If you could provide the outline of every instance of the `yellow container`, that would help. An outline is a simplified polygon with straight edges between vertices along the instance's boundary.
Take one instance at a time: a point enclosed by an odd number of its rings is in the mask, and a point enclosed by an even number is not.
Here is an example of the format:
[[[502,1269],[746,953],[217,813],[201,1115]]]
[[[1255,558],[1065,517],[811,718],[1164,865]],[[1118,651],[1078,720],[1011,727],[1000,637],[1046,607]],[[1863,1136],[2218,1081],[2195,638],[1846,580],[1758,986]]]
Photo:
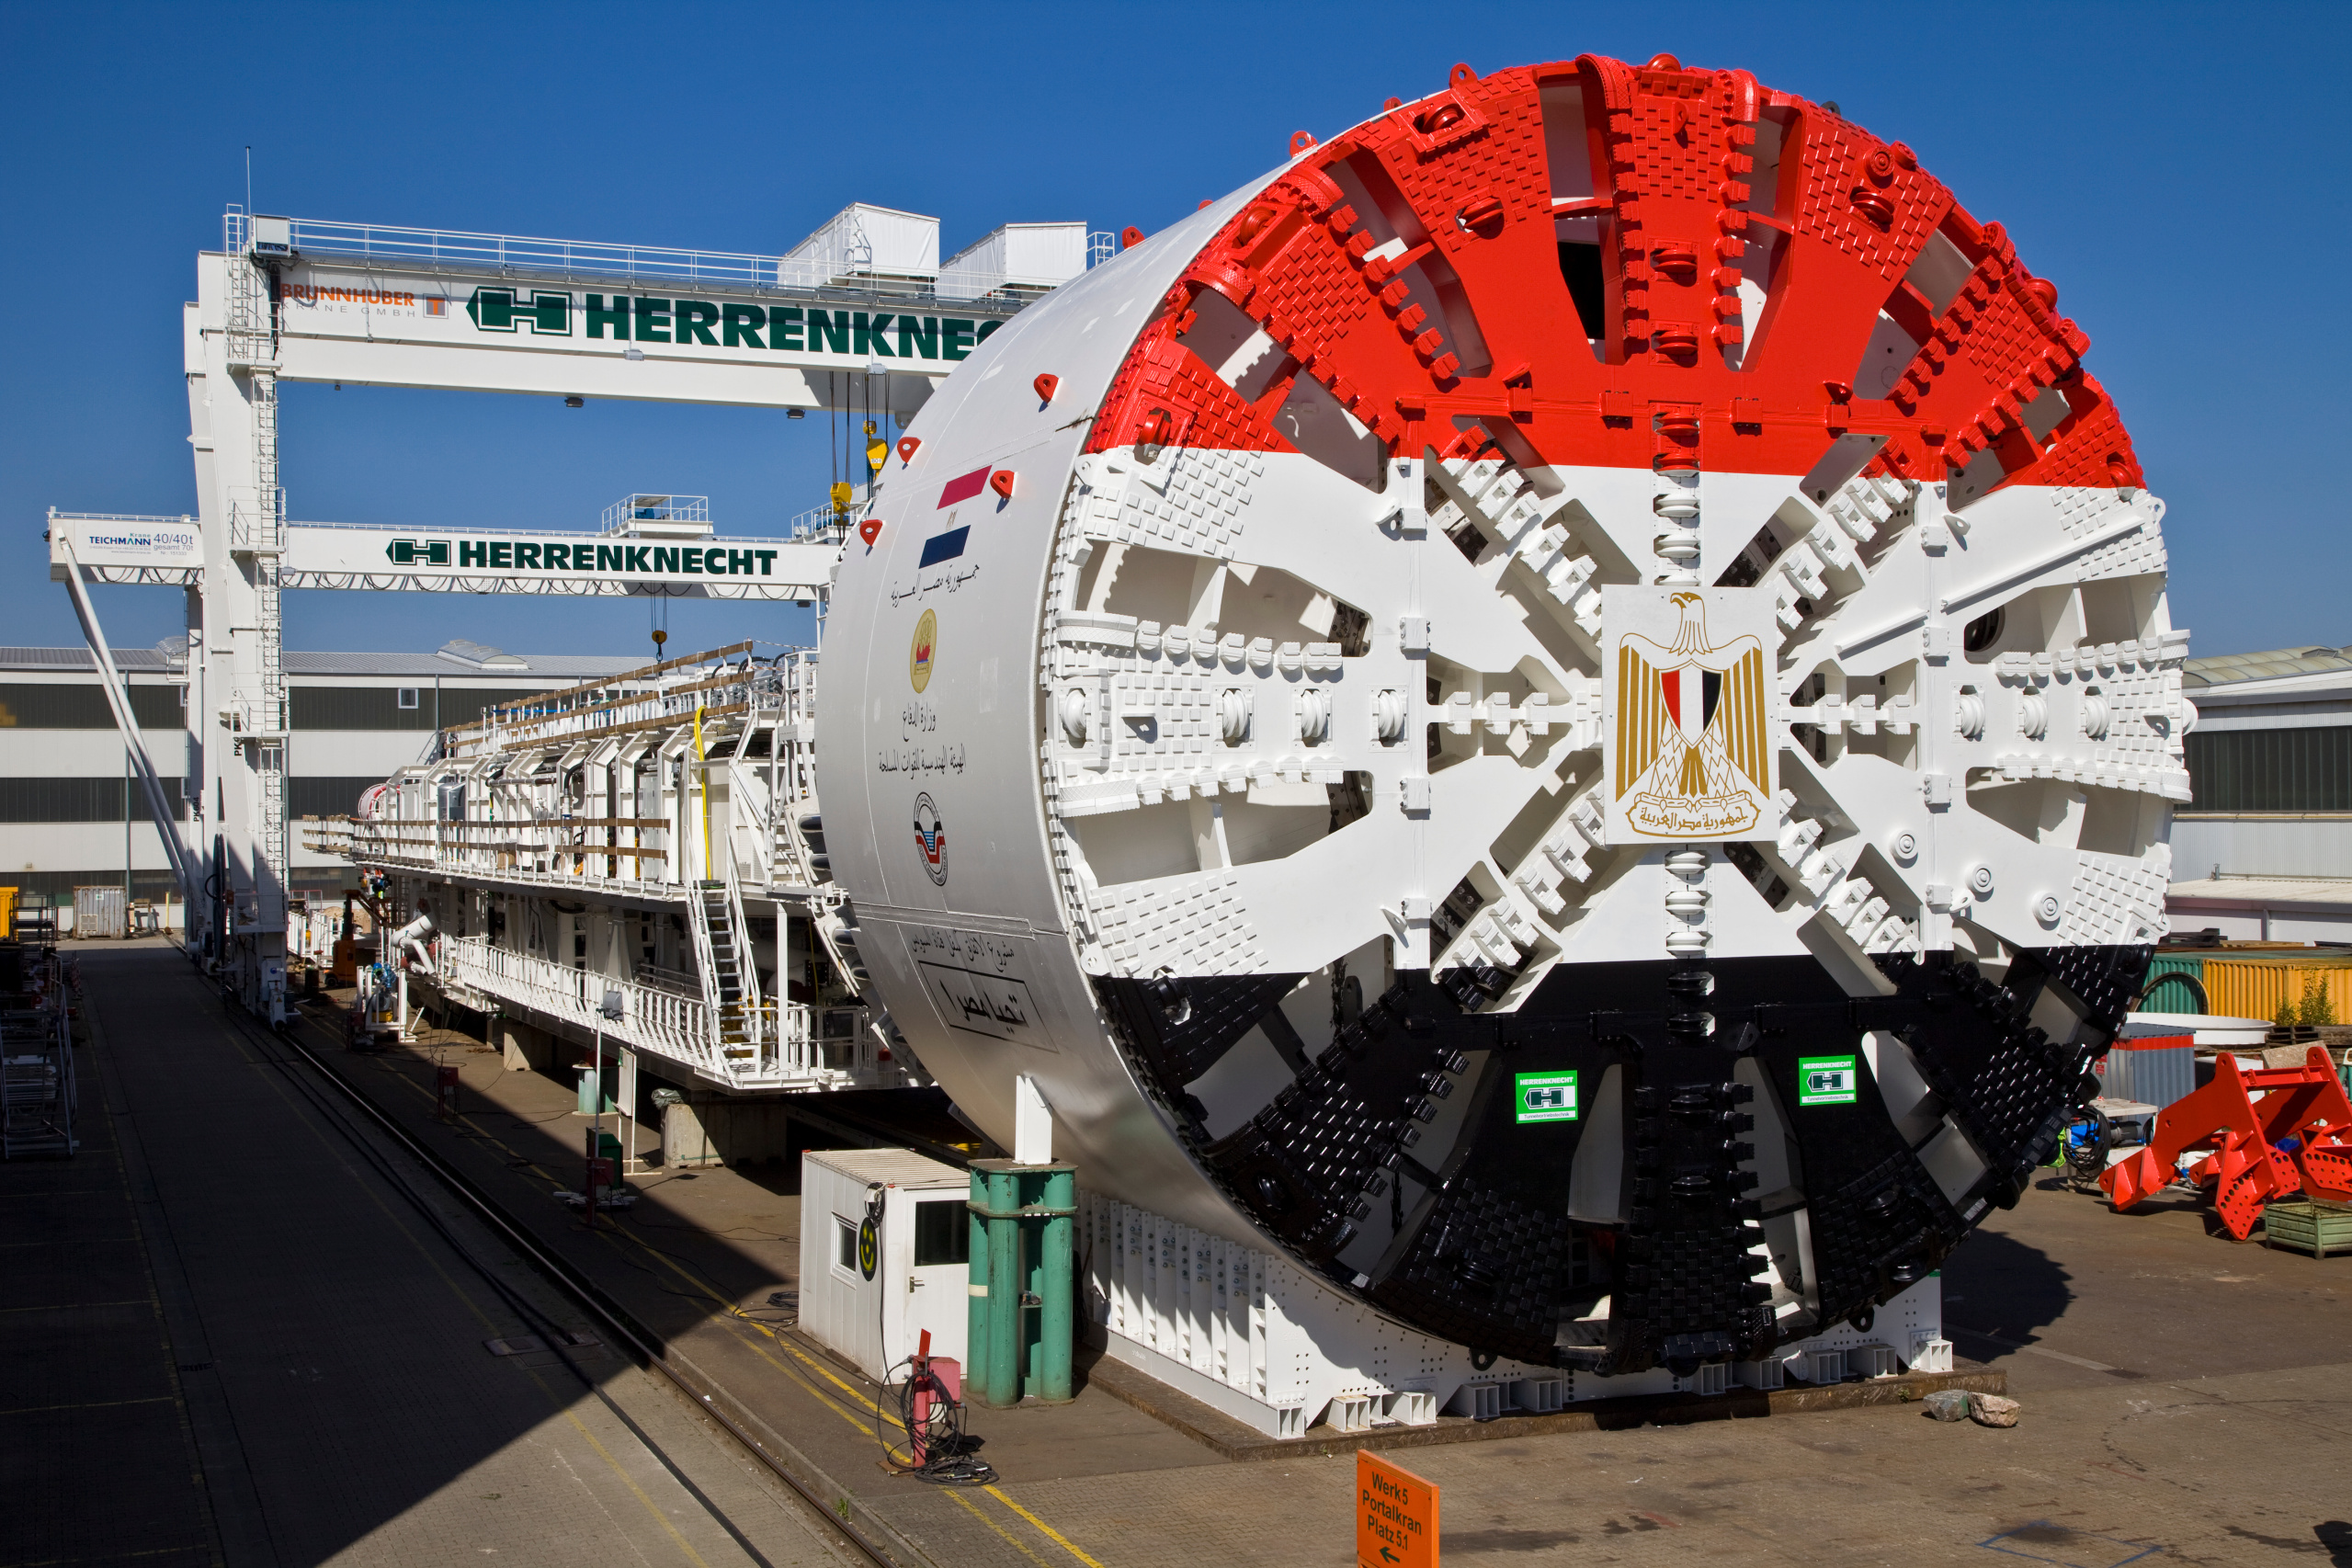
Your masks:
[[[0,887],[0,939],[14,936],[14,918],[18,898],[18,888],[12,886]]]
[[[2308,983],[2316,979],[2331,1005],[2334,1020],[2352,1024],[2352,959],[2313,958],[2208,958],[2203,980],[2212,1015],[2273,1020],[2283,1004],[2292,1003],[2300,1007]]]

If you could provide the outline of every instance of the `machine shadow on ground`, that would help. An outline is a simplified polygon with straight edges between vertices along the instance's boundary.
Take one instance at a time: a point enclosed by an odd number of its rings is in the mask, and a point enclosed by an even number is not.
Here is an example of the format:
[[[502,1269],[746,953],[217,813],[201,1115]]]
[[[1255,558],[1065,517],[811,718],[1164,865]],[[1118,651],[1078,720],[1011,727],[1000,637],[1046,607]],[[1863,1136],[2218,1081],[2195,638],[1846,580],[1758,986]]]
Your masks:
[[[2048,1254],[2000,1231],[1979,1227],[1942,1263],[1946,1323],[2012,1337],[2031,1335],[2059,1321],[2075,1298],[2067,1268]],[[1964,1353],[1982,1346],[1963,1346]]]
[[[233,1561],[325,1562],[425,1506],[465,1536],[464,1515],[514,1513],[529,1505],[512,1479],[561,1462],[548,1439],[599,1410],[632,1362],[610,1332],[523,1265],[428,1174],[254,1020],[231,1011],[176,948],[106,946],[75,952],[99,1039],[80,1051],[85,1150],[76,1161],[0,1166],[0,1192],[113,1188],[110,1207],[60,1211],[42,1240],[59,1254],[0,1305],[49,1313],[154,1294],[153,1315],[121,1324],[88,1314],[54,1369],[9,1401],[89,1424],[78,1403],[123,1399],[116,1382],[74,1372],[146,1357],[158,1363],[132,1393],[167,1448],[176,1423],[198,1452],[161,1471],[198,1471],[203,1501]],[[454,1123],[434,1116],[429,1059],[405,1051],[350,1054],[312,1017],[292,1026],[296,1038],[553,1249],[596,1277],[665,1350],[715,1319],[788,1324],[767,1296],[793,1290],[789,1233],[762,1227],[769,1256],[727,1239],[650,1192],[619,1230],[587,1231],[551,1193],[578,1183],[584,1120],[551,1104],[494,1109],[476,1096]],[[86,1485],[51,1497],[42,1540],[1,1541],[0,1561],[42,1561],[75,1540],[100,1546],[70,1560],[111,1560],[115,1508]],[[492,1344],[585,1330],[591,1343],[502,1357]],[[498,1058],[470,1055],[468,1079]],[[142,1537],[133,1554],[165,1550]]]
[[[532,1449],[549,1422],[590,1407],[631,1364],[612,1346],[576,1358],[590,1390],[551,1354],[500,1359],[485,1340],[541,1331],[480,1276],[486,1272],[551,1292],[486,1233],[455,1225],[483,1268],[472,1271],[400,1186],[450,1214],[461,1207],[408,1156],[376,1135],[370,1158],[339,1122],[360,1118],[267,1031],[224,1010],[215,990],[175,949],[83,950],[88,1005],[103,1022],[115,1105],[104,1109],[94,1073],[88,1115],[121,1117],[142,1143],[187,1296],[211,1335],[209,1346],[173,1352],[212,1381],[209,1396],[243,1447],[205,1453],[207,1488],[244,1487],[282,1540],[280,1561],[323,1561],[417,1509],[482,1508],[494,1486],[471,1484],[490,1462]],[[332,997],[306,1010],[295,1038],[547,1246],[595,1279],[657,1345],[758,1403],[778,1430],[858,1497],[913,1518],[937,1506],[976,1531],[938,1493],[881,1471],[869,1384],[789,1329],[799,1303],[799,1150],[841,1145],[813,1126],[778,1161],[636,1174],[636,1207],[593,1232],[554,1195],[580,1184],[585,1126],[572,1085],[516,1070],[477,1040],[437,1029],[426,1043],[364,1053],[344,1050]],[[1010,1485],[1223,1465],[1212,1452],[1083,1383],[1093,1355],[1080,1352],[1081,1403],[1060,1411],[978,1412],[972,1427]],[[2041,1249],[1982,1229],[1945,1266],[1955,1322],[2028,1339],[2065,1313],[2076,1292],[2069,1272]],[[460,1067],[460,1109],[445,1119],[433,1097],[436,1060]],[[1570,1543],[1551,1531],[1500,1532],[1489,1550],[1540,1551]],[[610,1338],[571,1301],[554,1315]],[[1764,1400],[1715,1414],[1765,1416]],[[965,1560],[996,1562],[992,1536]]]

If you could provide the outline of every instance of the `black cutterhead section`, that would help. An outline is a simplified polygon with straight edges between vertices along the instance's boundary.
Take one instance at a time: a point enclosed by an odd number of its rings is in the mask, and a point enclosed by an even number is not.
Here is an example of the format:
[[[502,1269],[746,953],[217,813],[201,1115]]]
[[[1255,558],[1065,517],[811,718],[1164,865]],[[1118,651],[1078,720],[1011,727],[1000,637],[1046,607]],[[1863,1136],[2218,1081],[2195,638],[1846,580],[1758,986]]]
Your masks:
[[[1429,1075],[1445,1064],[1431,1026],[1409,1005],[1407,989],[1400,985],[1340,1029],[1310,1067],[1243,1128],[1199,1151],[1204,1163],[1266,1227],[1312,1266],[1328,1272],[1390,1177],[1384,1174],[1420,1143],[1430,1096],[1425,1091]]]
[[[1208,1072],[1298,983],[1302,975],[1167,977],[1105,985],[1101,994],[1128,1050],[1147,1070],[1153,1084],[1175,1101],[1181,1101],[1182,1088]]]
[[[1592,1281],[1589,1249],[1559,1207],[1531,1208],[1472,1175],[1456,1174],[1426,1201],[1402,1256],[1363,1292],[1385,1310],[1443,1337],[1513,1358],[1543,1364],[1551,1361],[1562,1297]]]
[[[2110,1039],[2121,1027],[2144,980],[2153,951],[2153,946],[2126,947],[2057,947],[2028,949],[2026,956],[2073,1002],[2096,1028]]]
[[[1270,1238],[1336,1286],[1433,1335],[1514,1359],[1622,1371],[1754,1356],[1882,1302],[1937,1267],[1991,1202],[2011,1199],[2072,1102],[2086,1056],[2118,1027],[2146,949],[2062,949],[2020,953],[2000,983],[1946,955],[1879,960],[1892,994],[1849,998],[1810,956],[1711,960],[1702,972],[1670,960],[1554,967],[1512,1012],[1476,1012],[1494,999],[1461,975],[1407,971],[1244,1126],[1211,1143],[1178,1108],[1197,1161]],[[1172,1107],[1184,1107],[1187,1085],[1252,1026],[1240,1013],[1273,1007],[1297,978],[1095,982],[1137,1073]],[[1813,1253],[1802,1308],[1773,1310],[1755,1170],[1757,1080],[1767,1085],[1790,1148],[1801,1203]],[[1903,1040],[1948,1117],[1987,1165],[1963,1190],[1947,1191],[1900,1132],[1869,1067],[1871,1030]],[[1374,1264],[1339,1260],[1401,1167],[1430,1176]],[[2045,984],[2056,983],[2084,1019],[2077,1041],[2054,1043],[2029,1021]],[[1424,1142],[1440,1096],[1471,1096],[1449,1147]],[[1568,1331],[1598,1295],[1610,1297],[1608,1329],[1597,1344]],[[1617,1130],[1578,1163],[1596,1115]],[[1572,1212],[1571,1188],[1606,1195]],[[1222,1021],[1194,1034],[1208,1007]]]
[[[2024,949],[1997,983],[1968,961],[1925,962],[1907,957],[1881,957],[1879,966],[1910,995],[1922,996],[1925,1013],[1896,1027],[1934,1091],[1994,1172],[1988,1193],[2002,1207],[2014,1205],[2035,1168],[2051,1157],[2090,1059],[2120,1028],[2136,977],[2147,968],[2150,948]],[[2046,986],[2056,982],[2066,1006],[2055,1015],[2082,1020],[2069,1040],[2056,1040],[2031,1020]]]

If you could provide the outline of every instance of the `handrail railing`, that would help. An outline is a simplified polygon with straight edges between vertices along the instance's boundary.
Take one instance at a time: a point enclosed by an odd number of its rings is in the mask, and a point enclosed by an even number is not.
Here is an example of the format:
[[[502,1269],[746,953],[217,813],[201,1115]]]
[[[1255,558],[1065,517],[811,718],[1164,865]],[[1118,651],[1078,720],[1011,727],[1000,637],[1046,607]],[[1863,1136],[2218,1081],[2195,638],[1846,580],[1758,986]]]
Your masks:
[[[511,1001],[722,1079],[731,1075],[711,1049],[705,1006],[699,1000],[653,990],[628,980],[591,972],[491,945],[487,937],[442,938],[436,954],[437,971],[451,982]],[[601,1009],[606,991],[618,991],[622,996],[621,1018],[607,1018]]]
[[[760,1006],[759,1051],[750,1061],[729,1060],[719,1051],[709,1006],[701,999],[493,946],[486,937],[444,937],[436,949],[437,970],[447,981],[587,1029],[737,1087],[771,1087],[791,1084],[844,1087],[855,1080],[855,1069],[826,1066],[823,1043],[815,1035],[816,1011],[806,1004],[771,1001]],[[607,992],[620,994],[620,1018],[606,1017],[602,1005]]]
[[[793,516],[788,525],[788,537],[794,541],[830,534],[836,539],[864,520],[870,509],[871,502],[865,500],[858,500],[838,507],[829,503],[813,507]]]
[[[665,862],[670,856],[665,819],[630,819],[631,825],[568,818],[441,821],[426,819],[355,818],[331,826],[323,823],[304,829],[319,836],[340,836],[352,858],[494,876],[525,872],[599,881],[637,882],[657,880],[642,874],[645,862]],[[634,835],[637,844],[595,843],[585,836],[608,828]],[[619,867],[633,862],[641,873],[635,877],[623,876]]]
[[[777,657],[704,665],[700,656],[633,673],[670,686],[619,676],[495,707],[473,723],[437,732],[432,756],[400,769],[360,814],[305,823],[306,846],[393,869],[428,869],[485,880],[615,890],[681,900],[698,880],[732,881],[737,887],[807,889],[824,881],[797,823],[816,807],[811,741],[817,659],[812,651],[786,650]],[[714,826],[712,864],[703,866],[694,806],[670,799],[675,767],[699,733],[714,779],[727,783],[733,805]],[[714,651],[732,659],[751,644]]]
[[[295,255],[426,271],[574,278],[674,286],[683,284],[739,290],[924,301],[1010,314],[1027,302],[1024,295],[1003,292],[1026,281],[998,269],[945,268],[929,278],[877,274],[842,259],[811,258],[508,235],[294,217],[288,220],[290,246]],[[224,244],[233,255],[246,250],[246,215],[232,208],[224,216]]]

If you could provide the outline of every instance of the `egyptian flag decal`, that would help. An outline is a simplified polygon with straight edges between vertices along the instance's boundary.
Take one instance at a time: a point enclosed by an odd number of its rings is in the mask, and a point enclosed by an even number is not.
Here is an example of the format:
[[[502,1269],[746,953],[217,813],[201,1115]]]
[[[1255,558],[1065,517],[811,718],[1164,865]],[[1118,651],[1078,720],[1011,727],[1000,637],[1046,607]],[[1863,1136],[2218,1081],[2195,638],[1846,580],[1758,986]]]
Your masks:
[[[961,476],[949,480],[944,486],[940,498],[935,510],[945,508],[980,494],[986,483],[990,472],[989,467],[983,466]]]
[[[969,536],[969,526],[955,527],[956,512],[949,511],[946,519],[947,526],[926,540],[918,567],[926,567],[960,557],[963,553]],[[980,494],[985,486],[991,471],[985,466],[947,482],[935,511],[948,508]]]

